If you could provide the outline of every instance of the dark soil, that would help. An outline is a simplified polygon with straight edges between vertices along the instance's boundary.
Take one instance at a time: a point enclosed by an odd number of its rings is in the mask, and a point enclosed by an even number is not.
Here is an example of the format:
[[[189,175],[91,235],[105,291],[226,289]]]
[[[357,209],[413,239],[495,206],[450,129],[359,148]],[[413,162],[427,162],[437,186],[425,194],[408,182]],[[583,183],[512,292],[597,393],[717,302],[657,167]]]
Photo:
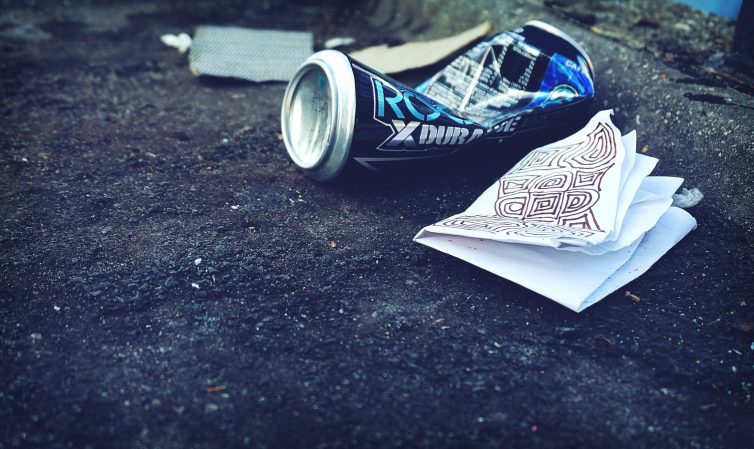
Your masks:
[[[0,448],[87,448],[370,447],[707,448],[744,447],[752,441],[754,363],[753,225],[754,97],[709,77],[688,75],[648,52],[589,31],[534,3],[521,1],[405,5],[390,2],[312,6],[177,4],[7,5],[0,15],[0,184],[0,269]],[[598,95],[594,110],[611,107],[622,130],[638,129],[639,145],[661,160],[656,174],[685,177],[687,187],[699,187],[707,197],[691,211],[700,226],[643,276],[579,315],[512,283],[411,241],[420,228],[464,209],[511,164],[508,159],[469,158],[416,176],[392,175],[325,185],[310,181],[289,162],[279,135],[279,108],[285,85],[193,79],[184,56],[160,44],[159,35],[209,23],[313,30],[318,44],[333,36],[354,35],[361,43],[447,35],[489,18],[498,31],[538,17],[560,27],[584,44],[596,66]]]

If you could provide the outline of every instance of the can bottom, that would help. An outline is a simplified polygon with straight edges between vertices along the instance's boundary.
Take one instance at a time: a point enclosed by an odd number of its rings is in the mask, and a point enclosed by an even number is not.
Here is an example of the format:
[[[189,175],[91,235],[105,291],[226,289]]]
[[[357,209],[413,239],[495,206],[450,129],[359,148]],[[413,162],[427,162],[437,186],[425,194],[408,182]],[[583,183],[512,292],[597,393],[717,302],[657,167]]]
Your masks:
[[[307,175],[316,180],[327,181],[335,179],[346,165],[351,145],[355,120],[355,81],[350,61],[342,52],[327,50],[316,53],[306,60],[287,87],[281,113],[281,123],[283,138],[287,151],[291,158]]]

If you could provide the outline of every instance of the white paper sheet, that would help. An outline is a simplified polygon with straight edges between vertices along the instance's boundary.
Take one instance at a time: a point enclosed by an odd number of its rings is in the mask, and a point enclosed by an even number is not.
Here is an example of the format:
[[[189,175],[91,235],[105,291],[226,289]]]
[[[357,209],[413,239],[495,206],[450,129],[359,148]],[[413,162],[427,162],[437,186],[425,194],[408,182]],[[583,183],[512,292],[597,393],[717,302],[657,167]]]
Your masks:
[[[684,180],[678,178],[649,176],[658,160],[636,153],[636,134],[632,133],[622,137],[610,120],[611,111],[601,111],[582,130],[567,138],[533,151],[488,189],[464,212],[424,228],[415,236],[415,241],[457,257],[526,287],[576,311],[582,310],[643,273],[697,224],[686,211],[671,206],[673,194]]]
[[[598,244],[607,238],[615,228],[625,161],[625,151],[620,134],[610,120],[611,111],[602,111],[594,116],[582,130],[562,140],[532,151],[491,187],[463,213],[433,225],[428,231],[500,241],[558,247],[564,244],[582,246]],[[625,167],[629,171],[634,167]]]

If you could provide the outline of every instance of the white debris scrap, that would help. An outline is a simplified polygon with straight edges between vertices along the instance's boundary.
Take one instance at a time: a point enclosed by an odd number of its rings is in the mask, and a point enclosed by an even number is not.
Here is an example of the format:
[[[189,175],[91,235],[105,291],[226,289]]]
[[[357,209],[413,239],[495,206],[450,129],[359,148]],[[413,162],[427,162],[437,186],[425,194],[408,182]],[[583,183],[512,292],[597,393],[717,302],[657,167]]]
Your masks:
[[[176,48],[181,54],[185,53],[191,46],[192,42],[192,38],[188,34],[184,33],[180,33],[179,35],[167,34],[161,36],[161,41],[166,45],[170,47]]]
[[[202,262],[202,258],[197,258],[194,260],[194,264],[197,266],[201,264]]]
[[[328,49],[336,48],[351,45],[355,43],[355,39],[351,37],[337,37],[326,40],[323,46]]]
[[[704,197],[703,193],[699,189],[695,188],[690,189],[682,188],[681,192],[673,195],[673,206],[684,208],[689,208],[697,205]]]

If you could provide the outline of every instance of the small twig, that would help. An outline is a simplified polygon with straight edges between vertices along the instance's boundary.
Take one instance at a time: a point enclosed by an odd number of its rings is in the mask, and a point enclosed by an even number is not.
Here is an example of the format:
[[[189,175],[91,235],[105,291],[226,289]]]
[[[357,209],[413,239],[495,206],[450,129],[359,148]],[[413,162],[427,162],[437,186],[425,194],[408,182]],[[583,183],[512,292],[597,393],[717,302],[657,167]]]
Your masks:
[[[599,335],[593,338],[598,339],[599,339],[604,341],[611,347],[615,345],[615,342],[611,339],[603,335]]]

